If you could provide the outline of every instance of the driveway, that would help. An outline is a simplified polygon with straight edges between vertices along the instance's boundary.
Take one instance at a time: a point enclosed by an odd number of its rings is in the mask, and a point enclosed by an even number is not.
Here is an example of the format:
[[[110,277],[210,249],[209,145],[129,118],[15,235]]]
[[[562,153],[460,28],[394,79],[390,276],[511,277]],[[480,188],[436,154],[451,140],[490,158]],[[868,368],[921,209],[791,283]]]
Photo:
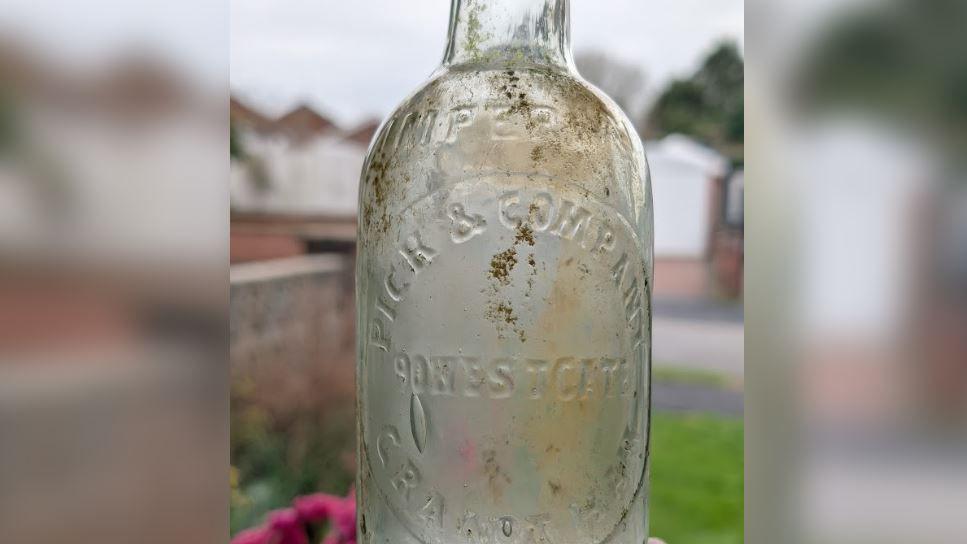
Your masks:
[[[706,370],[724,373],[742,379],[744,372],[744,325],[741,321],[673,318],[656,315],[653,324],[653,359],[654,365]]]

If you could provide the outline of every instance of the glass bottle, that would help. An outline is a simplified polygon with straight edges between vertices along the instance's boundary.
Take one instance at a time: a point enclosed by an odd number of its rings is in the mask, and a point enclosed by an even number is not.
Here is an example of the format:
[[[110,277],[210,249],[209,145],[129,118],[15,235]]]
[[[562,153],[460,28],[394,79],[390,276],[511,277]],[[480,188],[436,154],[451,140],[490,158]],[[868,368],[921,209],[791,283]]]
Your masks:
[[[640,140],[619,107],[576,74],[569,44],[568,0],[453,0],[448,42],[442,66],[383,123],[369,151],[361,177],[356,282],[358,329],[358,539],[363,543],[641,543],[645,540],[650,392],[652,217],[649,175]]]

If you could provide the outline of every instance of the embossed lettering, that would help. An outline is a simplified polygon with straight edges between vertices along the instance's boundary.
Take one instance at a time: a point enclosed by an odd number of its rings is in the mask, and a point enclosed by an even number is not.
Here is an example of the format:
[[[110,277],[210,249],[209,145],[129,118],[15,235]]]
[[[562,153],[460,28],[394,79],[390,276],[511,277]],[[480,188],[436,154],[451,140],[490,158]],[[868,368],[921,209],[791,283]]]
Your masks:
[[[638,288],[637,278],[634,278],[624,293],[624,301],[626,314],[626,318],[629,322],[633,320],[637,313],[641,312],[641,294]]]
[[[425,266],[429,265],[437,254],[435,250],[425,244],[422,240],[419,231],[406,238],[402,248],[399,251],[414,272],[419,273]]]
[[[486,222],[482,215],[474,214],[468,214],[465,210],[463,205],[459,203],[451,203],[448,208],[448,216],[451,220],[453,224],[451,231],[451,239],[457,244],[466,242],[485,231]]]
[[[426,358],[420,355],[414,355],[411,360],[411,386],[414,394],[420,394],[426,392],[428,388],[429,378],[428,366]]]
[[[553,234],[558,235],[568,240],[573,239],[590,220],[592,215],[588,210],[567,200],[562,200],[556,224],[552,231]]]
[[[460,359],[466,373],[466,385],[464,389],[464,395],[468,397],[479,397],[484,383],[486,379],[486,375],[480,364],[479,359],[472,357],[463,357]]]
[[[628,264],[628,256],[626,252],[623,252],[616,263],[611,267],[611,275],[615,285],[620,288],[622,284]]]
[[[493,127],[492,139],[497,141],[506,140],[515,140],[520,138],[521,133],[519,124],[515,120],[511,119],[510,113],[512,109],[512,105],[503,104],[499,104],[491,107],[495,114],[494,118]]]
[[[634,338],[633,349],[637,350],[644,342],[645,328],[645,324],[644,319],[640,318],[641,314],[639,311],[638,316],[639,314],[638,324],[635,330],[635,334]]]
[[[403,468],[391,480],[392,485],[406,502],[409,500],[411,491],[419,485],[421,479],[419,470],[411,461],[407,461]]]
[[[476,356],[445,356],[398,353],[393,360],[392,371],[405,391],[417,395],[499,399],[511,398],[517,391],[519,383],[525,385],[523,398],[540,399],[549,394],[556,400],[566,402],[628,395],[633,393],[623,373],[627,365],[623,358],[595,357],[561,357],[550,363],[543,359],[508,357],[482,361]]]
[[[521,218],[516,215],[512,212],[511,208],[516,206],[520,201],[518,191],[510,191],[502,193],[498,199],[498,213],[501,223],[508,228],[514,229],[521,225]]]
[[[607,226],[601,225],[594,240],[584,240],[591,237],[587,233],[592,226],[593,215],[589,210],[566,199],[561,199],[559,208],[555,206],[553,197],[548,192],[539,192],[528,202],[522,201],[519,190],[503,192],[498,198],[498,215],[502,224],[507,228],[516,229],[526,220],[533,230],[539,232],[547,231],[566,240],[578,238],[585,249],[589,249],[585,244],[591,241],[591,251],[611,250],[614,246],[614,234]]]
[[[398,126],[395,138],[393,141],[392,148],[396,149],[404,142],[404,138],[407,133],[412,130],[412,126],[415,124],[415,120],[418,114],[417,112],[411,112],[406,115]]]
[[[595,360],[593,359],[583,359],[580,361],[581,365],[581,372],[580,397],[582,400],[586,400],[594,396],[594,380],[592,378],[596,369]]]
[[[513,514],[497,515],[483,518],[473,511],[467,510],[457,521],[456,527],[461,536],[468,542],[476,544],[493,544],[506,543],[529,544],[548,544],[552,542],[547,530],[551,517],[549,513],[543,512],[527,516],[522,520]]]
[[[425,145],[441,142],[452,143],[456,141],[461,130],[472,125],[482,113],[491,119],[489,138],[495,141],[518,140],[525,134],[519,122],[513,118],[516,102],[498,101],[486,104],[482,108],[474,105],[460,105],[442,113],[434,109],[410,112],[400,120],[391,120],[382,131],[376,147],[385,147],[384,151],[392,151],[402,146]],[[554,108],[544,105],[533,105],[525,112],[528,131],[539,129],[549,130],[558,124],[558,115]]]
[[[409,283],[402,283],[397,285],[394,278],[396,272],[395,268],[391,268],[385,279],[384,284],[386,292],[390,298],[396,302],[401,302],[403,293],[409,286]]]
[[[491,390],[491,397],[495,399],[500,399],[509,397],[512,393],[514,389],[514,382],[511,373],[511,368],[512,361],[509,359],[498,359],[493,362],[493,369],[490,380]]]
[[[620,385],[621,383],[620,394],[623,396],[627,396],[633,393],[633,387],[634,387],[632,370],[624,359],[619,360],[618,370],[620,378]]]
[[[422,117],[421,128],[422,128],[420,140],[420,143],[424,145],[428,144],[431,140],[433,134],[435,122],[438,114],[438,110],[428,110]]]
[[[556,124],[557,120],[557,113],[555,109],[549,106],[533,106],[531,116],[537,125],[541,125],[546,128],[550,128]]]
[[[550,520],[550,515],[547,513],[540,513],[526,517],[528,525],[524,542],[528,544],[550,544],[551,540],[547,532],[547,526]]]
[[[396,317],[396,313],[394,308],[389,305],[382,296],[378,296],[376,302],[376,309],[385,315],[390,322],[395,321]]]
[[[531,381],[530,394],[532,399],[539,399],[545,394],[547,378],[546,373],[548,364],[547,361],[538,359],[528,359],[526,363],[527,372],[531,374]]]
[[[494,113],[493,131],[490,138],[497,141],[517,140],[523,137],[528,133],[523,130],[526,126],[528,131],[551,128],[556,122],[556,110],[550,106],[538,105],[533,105],[525,110],[521,111],[518,105],[519,101],[501,101],[488,104],[488,110]],[[525,124],[521,125],[518,120],[513,118],[517,112],[527,117]]]
[[[528,216],[535,230],[541,232],[549,228],[551,223],[554,211],[553,200],[550,193],[542,192],[537,194],[528,209]]]
[[[608,226],[602,223],[599,227],[597,236],[591,248],[591,252],[612,251],[615,246],[615,241],[614,234]]]
[[[410,358],[404,353],[400,353],[395,359],[395,364],[396,374],[402,383],[405,383],[410,374]]]
[[[444,505],[444,498],[438,493],[432,493],[427,498],[426,502],[420,510],[420,518],[424,520],[427,525],[434,526],[441,529],[443,525]]]
[[[396,263],[382,269],[368,293],[368,340],[378,387],[372,394],[388,396],[380,416],[404,429],[402,440],[395,427],[384,428],[374,441],[378,461],[373,462],[381,494],[417,538],[433,544],[446,541],[488,544],[549,544],[553,536],[597,543],[615,523],[614,514],[635,489],[641,455],[634,440],[608,445],[610,470],[600,487],[581,489],[582,495],[591,495],[590,507],[570,505],[576,522],[543,513],[529,516],[530,508],[497,513],[486,505],[487,515],[447,511],[483,503],[479,497],[458,505],[437,492],[457,488],[437,474],[436,459],[457,444],[467,471],[480,464],[477,448],[504,446],[483,445],[490,431],[485,427],[458,428],[453,425],[454,411],[463,405],[474,410],[506,410],[496,402],[527,403],[537,415],[553,404],[601,400],[606,413],[619,415],[642,399],[632,399],[642,384],[640,347],[647,332],[647,278],[642,275],[644,264],[634,229],[591,197],[590,187],[575,183],[536,185],[541,176],[530,176],[527,183],[514,184],[513,180],[468,178],[462,184],[427,199],[429,209],[400,212],[420,230],[405,231],[396,244],[377,246],[382,258],[387,251]],[[396,326],[403,320],[427,320],[437,324],[446,314],[446,271],[436,278],[434,267],[462,261],[468,270],[478,262],[460,245],[475,240],[497,251],[507,250],[507,244],[519,251],[519,281],[527,271],[538,286],[529,285],[518,318],[530,327],[530,311],[539,316],[541,299],[548,302],[562,276],[555,276],[555,260],[560,259],[558,273],[575,261],[572,277],[596,290],[601,286],[590,270],[597,266],[614,292],[585,306],[583,296],[574,297],[575,312],[591,310],[596,317],[607,304],[600,324],[611,332],[614,320],[624,318],[629,329],[613,331],[615,340],[600,341],[595,331],[560,343],[541,343],[542,335],[554,336],[538,318],[534,319],[535,341],[494,346],[466,339],[464,328],[454,327],[442,338],[434,330]],[[473,109],[456,109],[407,117],[395,129],[396,142],[424,144],[445,135],[449,140],[475,121]],[[515,136],[510,128],[482,123],[477,129],[491,129],[493,137],[509,139]],[[468,316],[481,299],[475,291],[467,300],[454,301]],[[551,480],[549,490],[560,500],[562,484],[571,493],[571,482]],[[627,428],[638,428],[641,416],[636,415]],[[636,351],[627,352],[630,335]],[[517,232],[488,233],[493,228]],[[561,327],[560,334],[568,334],[571,328]]]
[[[411,112],[406,115],[397,127],[390,126],[386,131],[389,135],[395,127],[396,131],[395,138],[388,140],[391,144],[391,149],[395,149],[401,146],[426,145],[432,140],[438,114],[438,111],[433,109],[421,112]]]
[[[469,542],[477,544],[485,544],[490,542],[490,527],[486,524],[482,523],[478,515],[471,511],[467,511],[460,520],[457,525],[458,532]]]
[[[430,368],[430,376],[431,390],[434,394],[451,396],[455,394],[454,385],[455,368],[457,358],[448,356],[436,356],[429,358]]]
[[[576,399],[578,391],[581,386],[582,379],[580,369],[573,357],[558,358],[555,362],[553,371],[559,400],[568,401]],[[573,378],[569,379],[567,374],[572,374]]]
[[[611,268],[611,275],[615,286],[622,290],[622,296],[626,320],[628,324],[635,332],[633,347],[636,349],[644,340],[644,327],[642,294],[638,284],[638,279],[632,274],[630,282],[627,288],[623,288],[629,265],[629,258],[627,252],[623,252],[616,263]]]
[[[390,344],[388,336],[386,336],[386,330],[380,318],[377,317],[372,320],[369,337],[371,343],[376,346],[384,352],[389,350]]]
[[[449,119],[446,140],[449,143],[453,143],[456,139],[459,130],[472,124],[474,117],[474,111],[472,106],[460,106],[449,111],[448,118]]]
[[[613,398],[615,393],[614,382],[614,375],[619,366],[619,360],[607,358],[603,358],[600,363],[600,367],[602,371],[603,381],[603,387],[602,396],[609,398]]]
[[[399,448],[400,444],[400,440],[397,430],[391,426],[387,426],[377,438],[376,443],[377,454],[383,467],[387,465],[389,458],[389,454],[388,449],[391,444],[393,448]]]

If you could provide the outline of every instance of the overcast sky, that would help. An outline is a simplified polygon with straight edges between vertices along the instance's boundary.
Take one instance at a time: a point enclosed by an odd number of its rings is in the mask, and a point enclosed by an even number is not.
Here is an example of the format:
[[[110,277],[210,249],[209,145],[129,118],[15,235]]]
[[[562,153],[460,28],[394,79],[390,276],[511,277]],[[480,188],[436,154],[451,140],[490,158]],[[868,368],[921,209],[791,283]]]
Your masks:
[[[233,93],[268,114],[276,115],[298,103],[307,102],[343,124],[351,125],[370,117],[383,117],[440,63],[444,49],[450,0],[232,0],[230,74]],[[622,61],[638,64],[647,76],[649,91],[653,93],[672,77],[688,75],[705,54],[721,39],[732,39],[742,45],[744,27],[743,0],[571,0],[572,42],[575,53],[590,49],[601,50]]]

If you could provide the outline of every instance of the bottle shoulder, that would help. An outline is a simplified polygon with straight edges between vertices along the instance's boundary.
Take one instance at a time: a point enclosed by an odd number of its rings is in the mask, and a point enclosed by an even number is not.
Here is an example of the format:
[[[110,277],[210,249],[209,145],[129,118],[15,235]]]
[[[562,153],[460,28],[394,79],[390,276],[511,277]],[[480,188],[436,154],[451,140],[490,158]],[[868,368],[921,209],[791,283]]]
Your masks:
[[[622,111],[609,98],[575,74],[562,71],[537,68],[473,70],[440,70],[424,83],[391,114],[379,129],[365,161],[361,183],[361,211],[389,209],[471,177],[494,176],[539,179],[553,190],[569,188],[611,203],[633,222],[650,203],[647,164],[638,135]]]
[[[566,151],[584,149],[582,155],[590,159],[604,159],[595,149],[613,151],[609,146],[619,146],[624,154],[643,154],[639,136],[622,110],[606,95],[575,73],[556,69],[525,67],[513,69],[441,69],[436,72],[397,107],[380,128],[371,151],[389,147],[395,148],[408,139],[414,140],[414,152],[433,150],[438,146],[458,146],[481,141],[512,142],[519,144],[541,144]],[[495,161],[501,158],[490,153]]]

